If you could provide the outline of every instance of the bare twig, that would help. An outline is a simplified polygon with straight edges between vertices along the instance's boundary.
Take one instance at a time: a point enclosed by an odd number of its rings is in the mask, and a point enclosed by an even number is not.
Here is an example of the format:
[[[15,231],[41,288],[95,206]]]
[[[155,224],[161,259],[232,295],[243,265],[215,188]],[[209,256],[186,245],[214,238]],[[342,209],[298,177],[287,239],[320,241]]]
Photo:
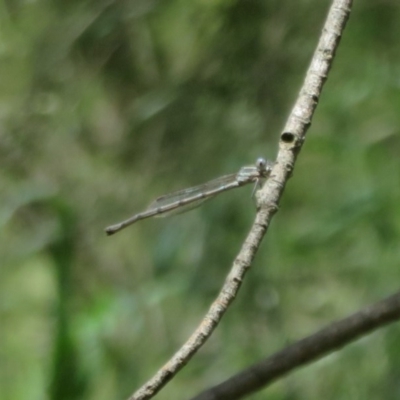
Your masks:
[[[285,185],[293,168],[296,157],[304,140],[305,134],[309,126],[330,67],[343,30],[350,12],[352,0],[334,0],[330,10],[319,42],[302,88],[281,137],[280,146],[276,164],[267,182],[258,194],[259,209],[252,227],[236,258],[220,293],[196,330],[178,352],[143,386],[136,393],[131,396],[129,400],[142,400],[151,398],[182,368],[197,351],[212,333],[238,292],[245,274],[250,267],[277,207]]]
[[[318,103],[321,92],[334,58],[334,56],[351,10],[352,0],[333,0],[332,5],[330,9],[318,44],[298,97],[281,135],[280,145],[277,159],[277,163],[271,174],[271,178],[265,184],[263,190],[258,193],[259,197],[259,202],[261,210],[267,210],[277,204],[280,199],[285,185],[292,172],[296,158],[305,138],[306,133],[311,123],[312,117]],[[268,225],[269,219],[267,215],[265,220]]]
[[[233,400],[242,398],[247,395],[264,387],[298,367],[318,359],[375,330],[400,319],[400,292],[392,296],[331,325],[310,336],[299,341],[232,377],[220,384],[196,396],[191,400]]]

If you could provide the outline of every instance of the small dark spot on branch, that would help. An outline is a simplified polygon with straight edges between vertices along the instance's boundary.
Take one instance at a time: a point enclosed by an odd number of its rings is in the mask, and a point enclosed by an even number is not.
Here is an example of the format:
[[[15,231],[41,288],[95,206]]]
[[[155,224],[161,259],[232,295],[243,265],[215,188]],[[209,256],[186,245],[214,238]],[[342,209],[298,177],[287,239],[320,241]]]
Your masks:
[[[283,132],[281,136],[281,140],[286,143],[290,143],[294,141],[295,137],[295,135],[293,133],[289,132]]]

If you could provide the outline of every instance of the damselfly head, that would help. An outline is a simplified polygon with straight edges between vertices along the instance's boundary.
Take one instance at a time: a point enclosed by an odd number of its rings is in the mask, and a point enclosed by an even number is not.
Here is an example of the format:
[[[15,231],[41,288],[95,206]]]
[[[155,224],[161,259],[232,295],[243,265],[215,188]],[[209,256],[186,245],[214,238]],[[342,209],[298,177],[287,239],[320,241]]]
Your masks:
[[[261,157],[256,160],[256,167],[259,173],[264,176],[268,175],[272,168],[272,163]]]
[[[265,158],[260,157],[258,159],[257,157],[256,163],[257,169],[261,171],[266,169],[267,162]]]

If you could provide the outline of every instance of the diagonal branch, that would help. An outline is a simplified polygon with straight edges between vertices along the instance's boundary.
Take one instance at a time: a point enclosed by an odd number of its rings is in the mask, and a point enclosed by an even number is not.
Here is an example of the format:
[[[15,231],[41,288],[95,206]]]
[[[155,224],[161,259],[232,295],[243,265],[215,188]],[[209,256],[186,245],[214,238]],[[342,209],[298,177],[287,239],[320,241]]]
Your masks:
[[[246,273],[250,267],[273,216],[277,210],[279,201],[286,183],[292,171],[296,157],[301,147],[307,130],[311,123],[311,119],[316,107],[321,91],[329,70],[350,12],[352,0],[333,0],[322,34],[298,98],[292,111],[281,137],[280,146],[276,164],[272,171],[271,176],[257,196],[259,207],[254,223],[238,254],[219,294],[200,324],[189,339],[173,357],[150,380],[131,396],[129,400],[142,400],[151,398],[186,364],[211,335],[229,306],[236,296]]]
[[[299,341],[230,378],[224,382],[196,396],[191,400],[233,400],[241,398],[268,385],[298,367],[320,358],[356,340],[360,337],[368,334],[377,329],[400,319],[400,292],[342,320],[336,322],[314,334]]]
[[[322,91],[323,86],[327,78],[330,69],[344,29],[349,16],[353,0],[333,0],[316,49],[298,97],[286,123],[280,140],[277,164],[271,173],[271,177],[264,186],[263,190],[258,193],[259,202],[261,209],[273,208],[278,204],[287,181],[290,177],[298,154],[304,141],[306,133],[310,125]],[[263,220],[268,225],[270,218],[266,215]]]

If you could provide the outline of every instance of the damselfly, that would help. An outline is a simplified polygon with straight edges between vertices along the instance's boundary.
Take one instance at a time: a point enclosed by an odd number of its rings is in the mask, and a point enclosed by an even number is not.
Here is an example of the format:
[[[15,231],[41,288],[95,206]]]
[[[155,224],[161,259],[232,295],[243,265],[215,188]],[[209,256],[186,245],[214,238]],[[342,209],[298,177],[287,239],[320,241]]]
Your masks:
[[[263,158],[257,158],[255,165],[242,167],[238,173],[223,176],[200,185],[168,194],[160,197],[150,204],[146,210],[131,217],[117,224],[109,226],[105,230],[109,236],[136,222],[143,219],[155,216],[163,216],[187,211],[196,207],[211,198],[220,193],[254,182],[256,183],[254,190],[260,185],[261,180],[268,177],[271,171],[273,163]]]

